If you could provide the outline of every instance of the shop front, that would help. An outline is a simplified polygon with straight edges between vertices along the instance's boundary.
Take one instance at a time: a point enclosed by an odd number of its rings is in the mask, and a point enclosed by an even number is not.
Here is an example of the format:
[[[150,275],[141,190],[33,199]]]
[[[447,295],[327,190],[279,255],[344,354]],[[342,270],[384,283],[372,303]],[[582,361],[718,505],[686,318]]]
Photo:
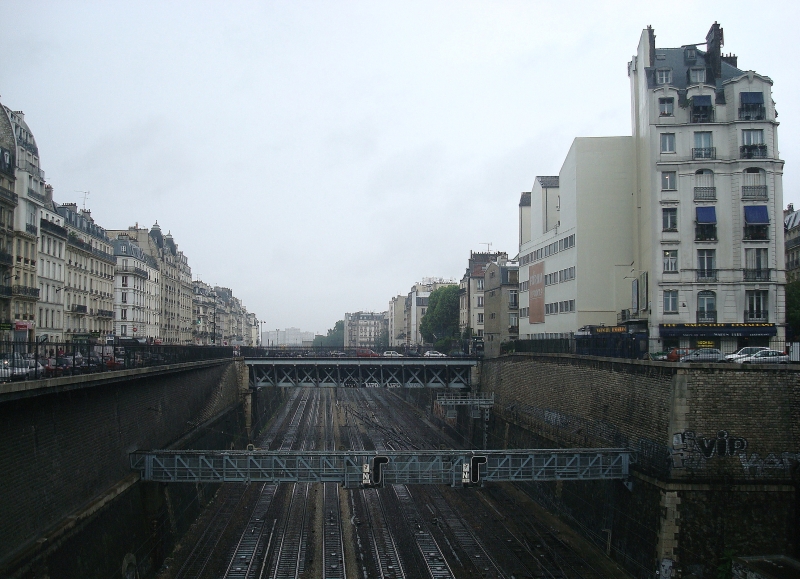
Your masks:
[[[777,328],[775,324],[763,323],[687,323],[685,324],[659,324],[659,333],[664,345],[664,350],[680,347],[685,348],[717,348],[726,353],[731,353],[743,347],[750,346],[758,346],[771,347],[783,350],[784,344],[773,343],[777,334]]]

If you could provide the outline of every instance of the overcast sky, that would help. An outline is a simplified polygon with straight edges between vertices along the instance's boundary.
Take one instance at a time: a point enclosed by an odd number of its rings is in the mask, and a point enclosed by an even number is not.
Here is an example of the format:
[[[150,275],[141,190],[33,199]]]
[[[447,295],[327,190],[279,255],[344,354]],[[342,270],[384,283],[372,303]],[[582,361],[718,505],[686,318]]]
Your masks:
[[[413,283],[429,276],[461,279],[471,250],[518,252],[517,211],[520,193],[531,188],[535,175],[556,175],[575,136],[630,135],[630,96],[626,65],[635,52],[642,29],[652,24],[658,48],[702,42],[715,19],[724,27],[725,51],[739,55],[739,67],[772,77],[780,123],[780,157],[786,161],[783,202],[799,204],[797,159],[800,148],[798,65],[792,44],[799,10],[795,2],[429,2],[75,2],[0,1],[4,16],[0,31],[0,102],[24,113],[39,147],[41,162],[58,203],[85,201],[97,223],[108,230],[159,223],[187,255],[195,278],[231,288],[269,329],[295,326],[322,334],[348,311],[384,311],[391,296],[407,293]]]

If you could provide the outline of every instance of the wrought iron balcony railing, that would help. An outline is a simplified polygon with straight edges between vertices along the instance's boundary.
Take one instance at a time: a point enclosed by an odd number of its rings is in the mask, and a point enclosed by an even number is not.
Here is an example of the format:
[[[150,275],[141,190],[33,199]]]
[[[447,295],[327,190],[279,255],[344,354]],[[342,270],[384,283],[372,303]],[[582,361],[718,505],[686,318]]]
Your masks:
[[[753,311],[746,310],[744,313],[744,322],[768,322],[769,318],[767,310],[751,310]]]
[[[709,123],[714,122],[715,118],[713,106],[712,108],[706,107],[698,107],[696,108],[692,108],[691,115],[690,123]]]
[[[764,105],[751,105],[749,106],[740,107],[738,111],[739,116],[739,120],[747,120],[751,121],[766,120],[766,113]]]
[[[73,304],[71,310],[72,312],[82,314],[86,314],[87,312],[87,306],[85,305]]]
[[[34,224],[26,223],[26,232],[33,235],[38,235],[38,229],[36,225]]]
[[[716,310],[700,310],[696,312],[696,319],[697,323],[717,323],[717,314]]]
[[[750,145],[744,145],[740,146],[740,158],[746,159],[759,158],[767,158],[767,144],[752,144]]]
[[[701,282],[718,282],[718,269],[700,269],[696,271],[696,281]]]
[[[15,204],[19,203],[18,202],[18,195],[9,189],[0,186],[0,197]]]
[[[716,187],[694,187],[694,200],[716,200]]]
[[[692,158],[696,160],[701,159],[716,159],[716,147],[703,147],[701,148],[692,148]]]
[[[12,294],[16,296],[20,296],[38,298],[39,296],[40,290],[37,288],[21,285],[13,285],[12,288]]]
[[[743,269],[743,277],[744,281],[754,281],[758,282],[763,281],[769,281],[771,276],[771,269]]]
[[[756,186],[751,185],[747,186],[742,186],[742,199],[767,199],[768,195],[766,185],[758,185]]]

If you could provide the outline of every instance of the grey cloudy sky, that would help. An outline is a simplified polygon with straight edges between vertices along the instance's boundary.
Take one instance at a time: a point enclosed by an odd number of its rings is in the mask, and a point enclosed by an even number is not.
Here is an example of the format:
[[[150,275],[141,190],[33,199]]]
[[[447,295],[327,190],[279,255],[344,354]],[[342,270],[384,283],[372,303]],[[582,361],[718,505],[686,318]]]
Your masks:
[[[554,2],[45,2],[4,0],[0,45],[0,102],[26,114],[57,202],[83,202],[81,191],[90,190],[87,206],[100,226],[110,229],[160,222],[187,255],[195,277],[230,288],[270,328],[293,326],[322,333],[347,311],[386,309],[388,300],[425,276],[461,278],[471,249],[517,252],[517,208],[520,192],[530,189],[536,175],[557,174],[574,136],[630,135],[630,100],[626,64],[635,52],[642,29],[652,24],[660,48],[700,42],[715,19],[725,28],[725,51],[739,55],[739,66],[772,77],[780,123],[780,155],[785,160],[784,201],[799,204],[797,158],[800,151],[797,57],[792,45],[798,9],[795,2],[669,2]]]

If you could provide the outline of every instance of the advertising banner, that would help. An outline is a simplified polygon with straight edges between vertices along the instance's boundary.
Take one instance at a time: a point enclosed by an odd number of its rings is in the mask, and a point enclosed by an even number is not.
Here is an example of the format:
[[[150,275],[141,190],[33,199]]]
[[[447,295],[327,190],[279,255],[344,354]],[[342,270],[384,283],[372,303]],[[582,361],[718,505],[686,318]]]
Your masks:
[[[544,272],[544,262],[539,262],[529,267],[529,323],[533,324],[540,323],[544,323],[545,319]]]

